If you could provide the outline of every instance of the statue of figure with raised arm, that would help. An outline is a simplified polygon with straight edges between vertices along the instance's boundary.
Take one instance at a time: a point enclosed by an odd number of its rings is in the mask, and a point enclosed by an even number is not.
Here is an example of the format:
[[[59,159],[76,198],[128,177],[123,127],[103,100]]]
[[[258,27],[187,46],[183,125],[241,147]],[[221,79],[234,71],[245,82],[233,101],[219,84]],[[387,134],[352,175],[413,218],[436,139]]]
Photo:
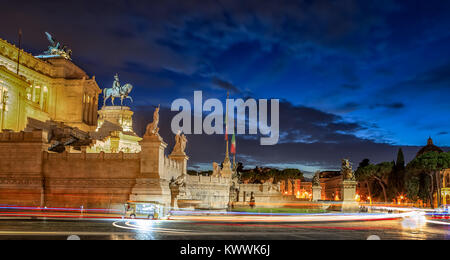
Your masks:
[[[147,125],[145,136],[155,136],[153,135],[159,136],[159,126],[158,128],[159,122],[159,116],[160,106],[158,106],[155,110],[153,117],[153,122]]]

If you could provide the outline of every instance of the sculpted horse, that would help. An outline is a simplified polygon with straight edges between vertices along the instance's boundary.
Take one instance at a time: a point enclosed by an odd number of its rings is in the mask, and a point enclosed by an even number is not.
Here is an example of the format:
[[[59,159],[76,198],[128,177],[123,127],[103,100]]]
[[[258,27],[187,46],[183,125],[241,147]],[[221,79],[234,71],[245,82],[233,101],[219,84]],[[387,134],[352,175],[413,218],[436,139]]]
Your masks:
[[[121,104],[123,107],[123,100],[126,99],[130,99],[132,103],[133,101],[133,100],[131,96],[129,96],[130,92],[132,91],[133,87],[131,84],[126,84],[120,87],[114,88],[106,88],[103,90],[104,104],[105,107],[107,99],[111,98],[113,107],[115,98],[120,98],[121,100]]]

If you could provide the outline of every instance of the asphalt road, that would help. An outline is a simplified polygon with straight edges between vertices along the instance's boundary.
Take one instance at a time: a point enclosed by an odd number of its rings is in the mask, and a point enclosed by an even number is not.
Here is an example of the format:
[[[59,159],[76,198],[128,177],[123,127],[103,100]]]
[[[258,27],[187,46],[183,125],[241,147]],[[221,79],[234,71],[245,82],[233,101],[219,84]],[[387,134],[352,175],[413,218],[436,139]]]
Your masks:
[[[247,222],[243,223],[232,221],[194,221],[176,220],[156,221],[148,220],[74,219],[4,219],[0,218],[0,239],[25,240],[45,239],[56,240],[66,240],[69,236],[76,235],[82,240],[281,240],[313,240],[318,239],[323,240],[346,240],[350,239],[365,240],[370,236],[377,235],[381,240],[403,239],[433,239],[446,240],[450,239],[450,226],[430,223],[423,223],[419,225],[401,220],[334,222],[267,222]]]

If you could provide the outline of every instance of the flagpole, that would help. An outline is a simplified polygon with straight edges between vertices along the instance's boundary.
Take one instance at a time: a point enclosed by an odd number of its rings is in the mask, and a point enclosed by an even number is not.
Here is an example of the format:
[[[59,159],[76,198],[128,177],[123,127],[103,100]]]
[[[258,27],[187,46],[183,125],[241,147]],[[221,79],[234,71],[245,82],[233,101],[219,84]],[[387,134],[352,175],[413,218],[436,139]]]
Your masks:
[[[229,92],[227,92],[226,109],[226,120],[225,118],[226,122],[225,121],[226,125],[226,157],[225,161],[230,161],[229,158],[229,147],[228,130],[228,106]]]
[[[22,35],[22,31],[23,30],[19,29],[19,39],[18,52],[17,67],[17,75],[19,75],[20,62],[21,48]]]

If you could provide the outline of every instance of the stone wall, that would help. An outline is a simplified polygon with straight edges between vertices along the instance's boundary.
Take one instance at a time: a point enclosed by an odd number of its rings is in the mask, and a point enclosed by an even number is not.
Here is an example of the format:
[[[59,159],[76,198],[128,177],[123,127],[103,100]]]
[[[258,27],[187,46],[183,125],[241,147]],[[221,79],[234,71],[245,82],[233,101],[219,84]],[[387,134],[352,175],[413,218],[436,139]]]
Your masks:
[[[132,189],[135,184],[140,171],[140,154],[132,154],[118,153],[114,154],[100,153],[96,154],[83,152],[81,153],[70,153],[66,152],[61,154],[43,152],[43,173],[45,180],[45,205],[48,207],[79,207],[92,208],[96,207],[103,208],[108,208],[123,209],[123,204],[128,200]]]
[[[237,198],[233,198],[235,207],[249,206],[252,194],[255,200],[255,206],[263,208],[271,208],[282,207],[286,206],[295,201],[296,201],[295,196],[285,196],[281,193],[281,189],[280,184],[273,184],[266,183],[262,184],[239,184],[237,188],[238,192],[234,194]]]
[[[40,206],[43,194],[42,155],[42,151],[44,148],[42,131],[26,133],[22,132],[18,133],[0,133],[0,204],[31,206]]]
[[[166,146],[162,139],[150,139],[146,138],[141,142],[142,152],[133,154],[127,153],[72,153],[66,152],[59,154],[47,152],[46,135],[41,131],[16,133],[10,132],[0,133],[0,204],[27,206],[55,207],[88,208],[123,209],[123,205],[128,201],[149,201],[158,202],[170,207],[171,197],[169,183],[172,178],[176,178],[186,172],[186,166],[187,156],[183,162],[167,158],[164,154]]]
[[[191,200],[197,200],[202,202],[196,208],[205,209],[218,209],[216,210],[226,209],[230,200],[230,187],[231,179],[227,178],[207,176],[192,176],[186,175],[186,188]]]

